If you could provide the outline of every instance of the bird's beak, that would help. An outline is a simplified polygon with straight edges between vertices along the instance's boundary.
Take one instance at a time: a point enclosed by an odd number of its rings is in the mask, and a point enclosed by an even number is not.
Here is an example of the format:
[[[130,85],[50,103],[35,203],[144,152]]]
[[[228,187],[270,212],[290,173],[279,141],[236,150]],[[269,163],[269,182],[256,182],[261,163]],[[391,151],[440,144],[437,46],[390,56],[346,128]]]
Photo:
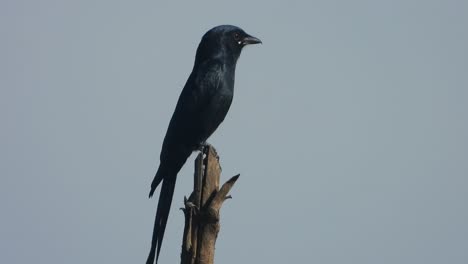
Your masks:
[[[242,43],[243,45],[256,44],[261,43],[263,42],[259,39],[255,37],[248,35],[242,39]]]

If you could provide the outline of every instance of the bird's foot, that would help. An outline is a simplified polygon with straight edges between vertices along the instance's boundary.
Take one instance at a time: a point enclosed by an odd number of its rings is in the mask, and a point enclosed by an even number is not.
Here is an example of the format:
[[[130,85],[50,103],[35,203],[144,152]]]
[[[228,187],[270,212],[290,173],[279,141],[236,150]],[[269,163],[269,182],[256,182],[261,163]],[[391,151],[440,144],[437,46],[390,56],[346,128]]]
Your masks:
[[[200,143],[197,148],[200,152],[205,152],[208,147],[211,147],[211,143],[210,145],[209,143],[205,141],[205,142]]]
[[[185,208],[179,208],[183,211],[186,212],[188,210],[194,214],[196,215],[199,211],[199,207],[189,199],[188,200],[185,196],[184,198],[184,202]]]

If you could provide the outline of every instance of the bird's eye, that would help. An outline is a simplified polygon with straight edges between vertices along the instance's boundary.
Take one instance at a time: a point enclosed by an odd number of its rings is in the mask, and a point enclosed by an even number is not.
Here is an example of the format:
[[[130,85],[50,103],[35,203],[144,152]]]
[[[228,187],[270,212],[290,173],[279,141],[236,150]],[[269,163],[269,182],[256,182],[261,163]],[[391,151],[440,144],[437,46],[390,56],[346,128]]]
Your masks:
[[[240,39],[240,34],[236,32],[235,34],[234,32],[234,39],[237,41],[241,40]]]

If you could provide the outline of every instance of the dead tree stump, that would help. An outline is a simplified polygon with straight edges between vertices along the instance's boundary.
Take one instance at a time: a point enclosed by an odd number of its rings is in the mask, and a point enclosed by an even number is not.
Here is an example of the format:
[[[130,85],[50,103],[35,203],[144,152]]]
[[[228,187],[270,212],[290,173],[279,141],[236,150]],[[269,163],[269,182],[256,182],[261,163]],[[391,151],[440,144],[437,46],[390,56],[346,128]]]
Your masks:
[[[185,208],[180,208],[184,211],[185,219],[185,223],[181,257],[181,264],[213,264],[216,238],[220,229],[220,216],[219,211],[224,201],[229,198],[228,193],[235,183],[239,176],[238,174],[230,179],[219,188],[221,168],[219,164],[219,158],[215,149],[211,146],[206,146],[203,150],[197,157],[195,161],[194,186],[194,190],[188,199],[184,198]]]

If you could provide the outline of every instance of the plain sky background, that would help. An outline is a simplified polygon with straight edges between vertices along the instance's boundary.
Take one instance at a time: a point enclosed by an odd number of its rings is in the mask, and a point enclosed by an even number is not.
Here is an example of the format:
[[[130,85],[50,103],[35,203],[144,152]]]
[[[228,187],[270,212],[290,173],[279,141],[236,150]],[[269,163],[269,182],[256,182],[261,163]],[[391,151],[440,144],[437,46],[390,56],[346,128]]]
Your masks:
[[[196,49],[201,37],[208,29],[220,24],[233,24],[262,39],[264,44],[245,48],[237,65],[235,98],[227,118],[209,141],[217,148],[223,168],[223,181],[239,172],[242,176],[232,191],[233,198],[224,205],[216,254],[216,263],[281,263],[364,264],[387,263],[411,264],[468,263],[468,1],[461,1],[213,1],[37,1],[1,0],[0,8],[0,263],[144,263],[149,249],[157,199],[147,199],[150,183],[157,168],[161,144],[178,96],[192,68]],[[194,154],[180,173],[162,252],[160,263],[178,263],[183,226],[182,199],[191,192]]]

